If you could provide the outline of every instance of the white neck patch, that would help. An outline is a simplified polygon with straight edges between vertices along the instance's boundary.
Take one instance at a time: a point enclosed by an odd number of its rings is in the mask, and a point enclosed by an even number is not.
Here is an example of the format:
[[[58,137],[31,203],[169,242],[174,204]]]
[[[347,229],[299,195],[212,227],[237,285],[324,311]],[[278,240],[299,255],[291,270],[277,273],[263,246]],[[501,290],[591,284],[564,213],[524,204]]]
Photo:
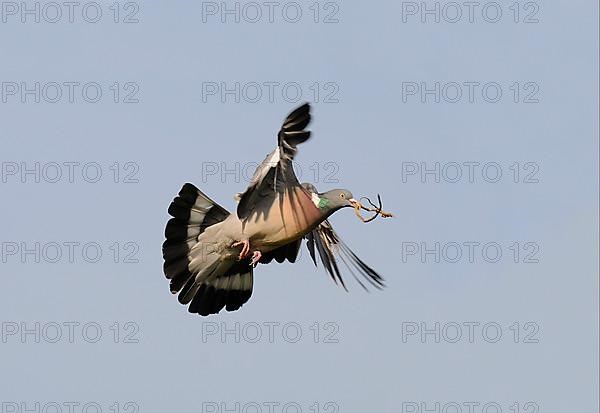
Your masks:
[[[312,193],[311,198],[315,206],[319,207],[319,204],[321,199],[318,194],[314,193]]]

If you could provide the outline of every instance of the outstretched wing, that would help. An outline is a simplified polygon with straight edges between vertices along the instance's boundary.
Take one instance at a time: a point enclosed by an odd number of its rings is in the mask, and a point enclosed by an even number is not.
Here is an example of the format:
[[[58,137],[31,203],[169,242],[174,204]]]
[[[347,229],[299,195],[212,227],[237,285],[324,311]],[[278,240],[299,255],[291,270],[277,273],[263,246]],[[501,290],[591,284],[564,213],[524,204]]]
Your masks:
[[[369,283],[373,287],[380,289],[384,287],[384,280],[379,274],[364,262],[345,244],[334,230],[328,220],[325,220],[312,231],[306,235],[307,241],[307,246],[313,262],[317,265],[315,250],[318,252],[321,262],[333,280],[337,284],[341,284],[343,288],[347,290],[344,282],[342,278],[337,258],[339,259],[362,287],[367,290],[366,286],[357,275],[357,273]]]
[[[273,204],[265,201],[274,200],[278,194],[284,194],[294,187],[299,186],[299,184],[292,167],[292,161],[297,151],[297,145],[309,139],[311,132],[304,130],[311,120],[309,103],[305,103],[290,113],[284,122],[278,134],[278,147],[268,155],[257,169],[246,191],[238,195],[239,203],[237,209],[237,215],[240,220],[245,220],[255,211],[259,205],[266,205]]]

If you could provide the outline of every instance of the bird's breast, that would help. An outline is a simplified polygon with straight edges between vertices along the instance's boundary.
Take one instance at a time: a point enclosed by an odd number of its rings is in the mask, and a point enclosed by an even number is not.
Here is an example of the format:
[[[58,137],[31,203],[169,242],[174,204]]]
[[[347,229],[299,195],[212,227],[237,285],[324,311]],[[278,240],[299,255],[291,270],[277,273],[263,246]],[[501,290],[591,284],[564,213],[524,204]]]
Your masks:
[[[324,216],[315,205],[308,194],[301,187],[296,187],[282,194],[278,194],[274,202],[267,208],[259,209],[258,214],[250,217],[245,226],[244,231],[249,237],[254,246],[275,247],[287,244],[304,236],[323,220]]]

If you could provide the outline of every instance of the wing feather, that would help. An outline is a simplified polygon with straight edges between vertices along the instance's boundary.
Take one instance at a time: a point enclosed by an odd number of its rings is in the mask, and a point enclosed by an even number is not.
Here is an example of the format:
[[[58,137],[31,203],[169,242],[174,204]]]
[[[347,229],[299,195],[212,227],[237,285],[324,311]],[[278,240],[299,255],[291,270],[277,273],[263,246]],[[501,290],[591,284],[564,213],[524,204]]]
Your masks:
[[[363,261],[345,244],[334,230],[328,220],[324,220],[321,224],[316,227],[313,231],[306,236],[307,242],[307,246],[313,262],[317,265],[315,253],[315,246],[321,261],[326,270],[333,280],[347,290],[343,280],[341,274],[336,257],[340,259],[359,284],[366,290],[368,289],[357,275],[358,272],[373,288],[381,289],[385,286],[383,278],[373,269]]]
[[[250,217],[260,204],[268,204],[265,200],[274,200],[278,193],[284,193],[293,187],[300,186],[292,166],[292,161],[297,151],[297,146],[310,138],[310,131],[304,130],[310,122],[310,105],[306,103],[290,113],[283,123],[278,135],[278,145],[263,161],[257,168],[247,189],[235,197],[239,200],[237,208],[237,214],[241,221]]]

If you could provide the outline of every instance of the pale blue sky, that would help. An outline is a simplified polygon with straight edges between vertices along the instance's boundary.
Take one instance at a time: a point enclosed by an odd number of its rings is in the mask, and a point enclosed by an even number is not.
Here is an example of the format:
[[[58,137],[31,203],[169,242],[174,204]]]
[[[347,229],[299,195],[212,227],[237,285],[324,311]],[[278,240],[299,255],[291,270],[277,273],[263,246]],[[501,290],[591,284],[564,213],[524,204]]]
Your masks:
[[[98,23],[86,23],[76,9],[73,22],[36,23],[6,12],[0,26],[0,77],[7,101],[0,104],[2,180],[2,285],[1,402],[97,401],[106,412],[113,402],[136,402],[140,412],[202,412],[202,402],[298,402],[305,412],[315,403],[335,402],[341,412],[403,412],[402,403],[497,402],[505,412],[515,403],[534,402],[542,412],[593,411],[598,401],[598,3],[590,1],[552,1],[537,3],[536,24],[520,20],[535,9],[522,9],[516,24],[510,4],[502,2],[502,19],[493,25],[476,13],[473,21],[421,23],[419,15],[402,17],[402,2],[318,3],[320,20],[334,11],[339,23],[314,23],[314,2],[300,3],[303,18],[293,25],[276,13],[273,22],[222,22],[218,16],[202,16],[202,3],[153,1],[140,5],[133,24],[116,23],[108,2]],[[254,103],[202,96],[203,82],[232,85],[296,82],[313,106],[313,138],[301,147],[297,160],[305,180],[312,180],[316,162],[320,174],[315,184],[323,190],[346,186],[356,196],[381,194],[385,205],[397,218],[362,225],[349,210],[336,213],[331,222],[354,251],[386,277],[387,289],[366,294],[349,277],[350,294],[335,286],[321,268],[315,269],[304,249],[298,262],[257,267],[253,297],[241,310],[204,319],[191,315],[170,295],[162,271],[161,247],[169,203],[185,181],[194,183],[227,209],[234,210],[233,194],[244,189],[246,182],[232,175],[203,177],[203,162],[233,168],[260,161],[274,146],[280,122],[295,105],[280,95]],[[500,102],[489,103],[480,95],[454,103],[422,103],[415,95],[402,102],[403,82],[434,83],[497,82],[503,93]],[[497,163],[504,174],[497,184],[483,180],[435,183],[412,176],[402,183],[402,164]],[[411,323],[432,325],[458,323],[498,323],[504,335],[495,345],[483,339],[435,342],[401,335]],[[430,247],[438,243],[498,242],[504,255],[496,264],[476,255],[474,263],[410,256],[402,263],[402,249],[414,244]],[[273,343],[203,337],[214,326],[231,328],[268,322],[299,323],[303,337],[294,345],[277,336]],[[88,103],[76,92],[73,104],[64,95],[58,103],[24,103],[11,87],[28,88],[63,82],[97,83],[103,91],[99,103]],[[73,343],[20,335],[22,325],[32,328],[38,322],[49,332],[54,321],[66,332],[65,322],[98,323],[104,334],[95,345],[76,335]],[[97,163],[103,173],[98,183],[88,183],[76,170],[73,184],[64,176],[56,183],[20,176],[23,165],[32,169],[37,161],[48,174],[54,161],[67,173],[64,162]],[[8,254],[13,246],[33,248],[37,241],[48,255],[54,242],[62,245],[63,257],[56,263]],[[97,263],[86,262],[76,250],[73,264],[66,258],[64,242],[97,243],[104,253]],[[526,162],[536,163],[538,183],[523,183]],[[137,103],[113,103],[116,81],[120,101],[137,86]],[[135,322],[137,343],[123,343],[126,322]],[[538,263],[523,263],[527,241],[536,246]],[[323,343],[327,322],[335,323],[337,343]],[[523,343],[527,321],[537,328],[536,343]],[[536,86],[538,103],[523,103],[529,81]],[[335,163],[337,184],[325,182],[329,162]],[[515,161],[521,169],[518,184],[512,181]],[[337,104],[321,101],[334,89]],[[314,343],[313,323],[319,323],[319,343]],[[519,103],[514,103],[514,82],[519,82]],[[514,243],[519,242],[519,263],[514,263]],[[514,344],[514,323],[519,323],[519,343]],[[130,251],[138,263],[122,262]],[[123,183],[128,173],[139,182]],[[121,334],[114,344],[115,321]],[[119,20],[136,9],[121,10]]]

